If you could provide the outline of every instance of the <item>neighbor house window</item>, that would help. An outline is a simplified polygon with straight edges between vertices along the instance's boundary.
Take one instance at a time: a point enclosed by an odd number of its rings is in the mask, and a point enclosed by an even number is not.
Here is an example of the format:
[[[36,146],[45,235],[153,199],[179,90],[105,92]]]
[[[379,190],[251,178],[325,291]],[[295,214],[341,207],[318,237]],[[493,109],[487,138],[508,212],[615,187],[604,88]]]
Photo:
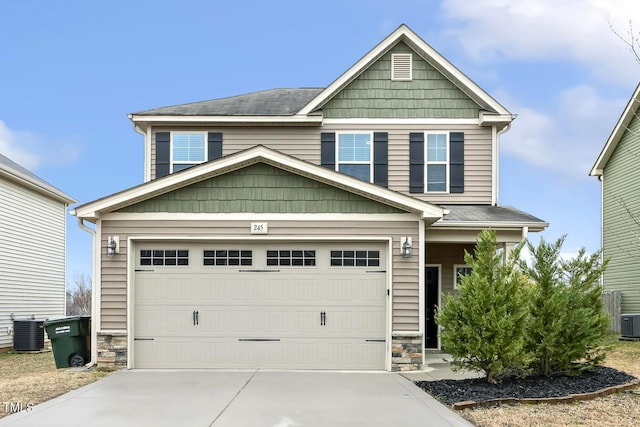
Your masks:
[[[447,177],[449,176],[448,167],[449,169],[448,137],[448,133],[427,133],[425,148],[426,153],[425,160],[425,177],[426,183],[425,187],[427,192],[448,192],[448,182]]]
[[[465,265],[454,265],[454,289],[458,289],[458,286],[461,282],[463,276],[471,275],[472,269],[469,265],[463,264]]]
[[[198,164],[203,163],[207,157],[206,152],[206,134],[203,132],[183,132],[179,133],[172,133],[172,141],[171,156],[172,172],[177,172]]]
[[[336,167],[338,171],[362,180],[368,182],[372,181],[373,133],[338,133],[337,138],[337,157],[338,161]]]

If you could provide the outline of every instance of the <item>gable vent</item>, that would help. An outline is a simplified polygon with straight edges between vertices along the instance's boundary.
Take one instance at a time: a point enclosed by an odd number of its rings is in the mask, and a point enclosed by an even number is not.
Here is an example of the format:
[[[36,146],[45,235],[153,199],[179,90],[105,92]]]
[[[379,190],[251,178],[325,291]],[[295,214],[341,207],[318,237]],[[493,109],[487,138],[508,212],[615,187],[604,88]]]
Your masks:
[[[409,81],[412,80],[412,53],[407,53],[405,54],[392,54],[392,63],[391,80]]]

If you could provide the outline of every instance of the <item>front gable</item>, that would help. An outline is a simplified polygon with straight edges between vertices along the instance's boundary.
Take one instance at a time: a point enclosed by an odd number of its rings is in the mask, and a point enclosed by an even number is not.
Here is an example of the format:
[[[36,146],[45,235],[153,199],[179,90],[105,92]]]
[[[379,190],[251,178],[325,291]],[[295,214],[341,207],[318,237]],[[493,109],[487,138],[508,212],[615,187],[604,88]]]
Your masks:
[[[371,214],[406,213],[402,210],[364,197],[264,163],[257,163],[252,165],[194,183],[120,209],[115,212],[140,213],[158,212],[181,213],[350,213]]]
[[[428,118],[445,119],[469,119],[478,118],[481,107],[442,73],[426,61],[413,49],[404,42],[400,41],[325,104],[322,108],[324,117],[328,119],[340,118],[397,119]],[[392,54],[412,54],[412,79],[407,81],[392,80]]]

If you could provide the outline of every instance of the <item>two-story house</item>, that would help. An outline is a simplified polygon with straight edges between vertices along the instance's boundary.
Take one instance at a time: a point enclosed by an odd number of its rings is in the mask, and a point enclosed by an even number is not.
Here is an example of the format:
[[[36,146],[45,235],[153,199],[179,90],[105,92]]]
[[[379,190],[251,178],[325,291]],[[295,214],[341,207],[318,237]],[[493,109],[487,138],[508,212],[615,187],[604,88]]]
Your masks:
[[[407,27],[403,24],[326,88],[278,89],[133,113],[129,117],[145,141],[145,183],[78,207],[74,212],[80,220],[96,223],[95,254],[94,356],[100,365],[136,368],[259,368],[411,370],[421,367],[425,351],[439,348],[438,329],[432,317],[443,293],[455,291],[456,277],[469,271],[463,260],[464,250],[472,250],[478,231],[492,227],[507,250],[533,231],[543,230],[548,224],[514,208],[498,205],[498,139],[515,117]]]

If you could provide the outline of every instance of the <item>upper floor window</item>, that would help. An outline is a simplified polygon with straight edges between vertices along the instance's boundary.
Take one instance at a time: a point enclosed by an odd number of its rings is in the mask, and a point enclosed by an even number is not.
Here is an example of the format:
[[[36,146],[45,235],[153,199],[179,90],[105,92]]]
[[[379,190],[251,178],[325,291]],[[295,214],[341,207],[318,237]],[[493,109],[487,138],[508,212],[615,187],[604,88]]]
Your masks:
[[[448,192],[449,163],[448,142],[448,133],[426,133],[425,175],[426,183],[426,192]]]
[[[338,133],[337,138],[337,170],[343,173],[368,182],[372,182],[373,166],[373,152],[372,133]]]
[[[177,172],[183,170],[197,164],[203,163],[207,157],[206,150],[206,133],[202,132],[172,132],[171,165],[171,172]]]

